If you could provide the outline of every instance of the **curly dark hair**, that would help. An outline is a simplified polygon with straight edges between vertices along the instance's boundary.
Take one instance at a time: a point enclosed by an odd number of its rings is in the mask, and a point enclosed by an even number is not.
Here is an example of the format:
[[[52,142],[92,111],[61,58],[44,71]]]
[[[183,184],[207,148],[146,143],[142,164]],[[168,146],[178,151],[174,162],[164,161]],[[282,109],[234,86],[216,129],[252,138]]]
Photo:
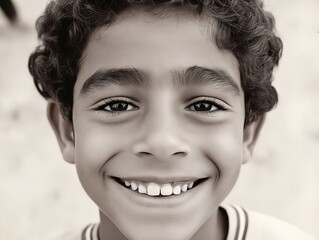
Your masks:
[[[255,121],[257,117],[271,110],[278,102],[277,90],[271,85],[273,78],[273,69],[278,63],[282,53],[282,40],[276,36],[274,29],[274,18],[271,13],[264,11],[262,0],[124,0],[56,0],[48,4],[43,15],[38,19],[36,25],[38,36],[42,43],[31,55],[29,59],[29,70],[33,77],[34,82],[38,90],[43,97],[58,102],[63,116],[72,122],[73,90],[81,63],[81,58],[91,33],[101,27],[113,23],[118,15],[128,9],[135,6],[156,8],[165,6],[184,7],[196,7],[196,14],[208,16],[217,22],[217,30],[213,37],[217,45],[221,49],[229,50],[238,59],[242,87],[245,95],[245,125]]]

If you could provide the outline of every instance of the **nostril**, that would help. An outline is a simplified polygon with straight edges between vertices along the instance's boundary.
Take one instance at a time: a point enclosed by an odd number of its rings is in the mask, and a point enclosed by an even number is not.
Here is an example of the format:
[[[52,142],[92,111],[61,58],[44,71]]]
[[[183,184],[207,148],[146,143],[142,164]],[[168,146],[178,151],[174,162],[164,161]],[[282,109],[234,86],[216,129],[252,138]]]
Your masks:
[[[175,142],[168,139],[167,141],[160,141],[162,142],[156,141],[143,141],[137,142],[132,145],[132,152],[135,156],[140,157],[148,157],[152,156],[158,159],[169,159],[172,157],[186,157],[188,154],[190,149],[188,145],[187,144],[183,144],[175,141]]]
[[[187,155],[187,153],[185,152],[180,151],[180,152],[173,153],[172,155],[178,155],[183,157]]]
[[[149,152],[143,151],[139,152],[135,155],[139,157],[148,156],[155,155],[155,156],[160,154],[153,154]],[[176,152],[172,154],[171,155],[171,156],[175,156],[184,157],[188,154],[185,152],[179,151],[181,152]]]
[[[139,156],[144,156],[147,155],[145,156],[153,155],[151,153],[143,151],[139,152],[136,154]]]

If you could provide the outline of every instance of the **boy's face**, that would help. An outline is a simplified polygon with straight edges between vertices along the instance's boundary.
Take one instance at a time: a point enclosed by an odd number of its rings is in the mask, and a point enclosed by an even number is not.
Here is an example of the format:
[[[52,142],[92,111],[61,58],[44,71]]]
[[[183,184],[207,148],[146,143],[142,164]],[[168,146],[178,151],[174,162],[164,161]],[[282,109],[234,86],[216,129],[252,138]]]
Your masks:
[[[236,181],[249,144],[246,134],[243,128],[245,115],[244,97],[240,82],[238,63],[231,53],[219,50],[210,38],[204,22],[198,22],[180,14],[164,18],[140,13],[120,20],[116,23],[93,34],[88,43],[74,90],[73,122],[74,132],[74,145],[66,140],[62,149],[65,159],[70,162],[75,162],[80,181],[88,194],[102,211],[102,227],[107,218],[129,239],[185,239],[191,237],[208,219],[215,224],[218,220],[217,208],[233,187]],[[156,195],[162,191],[163,196],[147,196]],[[193,182],[193,187],[184,192],[186,186],[190,188]],[[133,190],[136,184],[140,189]]]

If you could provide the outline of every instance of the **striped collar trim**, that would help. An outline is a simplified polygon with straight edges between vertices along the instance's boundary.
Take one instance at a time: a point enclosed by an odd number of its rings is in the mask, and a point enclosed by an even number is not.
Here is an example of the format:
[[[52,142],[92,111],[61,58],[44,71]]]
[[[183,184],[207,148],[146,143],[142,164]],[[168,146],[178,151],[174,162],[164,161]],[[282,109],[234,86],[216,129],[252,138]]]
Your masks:
[[[99,227],[99,223],[95,223],[93,224],[89,224],[82,232],[81,240],[100,240],[99,237],[98,233]]]
[[[222,205],[221,207],[225,210],[228,216],[228,232],[226,240],[245,240],[246,238],[249,222],[248,214],[246,210],[239,206],[234,205]]]

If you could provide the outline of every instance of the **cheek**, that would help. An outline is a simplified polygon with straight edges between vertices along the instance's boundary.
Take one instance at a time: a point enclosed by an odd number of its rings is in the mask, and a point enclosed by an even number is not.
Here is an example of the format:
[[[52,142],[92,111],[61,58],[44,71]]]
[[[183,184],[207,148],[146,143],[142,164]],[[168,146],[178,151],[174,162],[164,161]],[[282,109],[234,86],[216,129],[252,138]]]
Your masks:
[[[119,143],[121,143],[123,138],[116,129],[112,128],[107,128],[100,124],[92,124],[88,123],[79,125],[77,129],[75,129],[75,156],[76,164],[80,165],[84,164],[90,168],[90,166],[96,168],[101,167],[105,162],[119,151],[121,147]]]
[[[230,126],[224,127],[222,129],[216,128],[206,141],[205,146],[205,153],[215,166],[218,172],[218,176],[216,176],[219,184],[226,186],[223,188],[230,190],[235,183],[238,177],[241,168],[243,156],[243,130],[237,130],[242,128]]]
[[[101,124],[98,124],[83,120],[79,121],[74,124],[75,138],[75,163],[79,178],[84,188],[89,191],[96,188],[95,184],[100,181],[103,186],[103,172],[101,171],[107,162],[120,151],[123,140],[123,136],[119,134],[117,130],[113,128],[107,128]]]
[[[241,122],[237,123],[223,123],[214,126],[209,129],[204,129],[206,132],[202,132],[201,136],[205,136],[202,142],[204,144],[206,151],[211,154],[215,161],[219,163],[218,165],[231,165],[240,160],[242,156],[243,142],[243,128]]]

